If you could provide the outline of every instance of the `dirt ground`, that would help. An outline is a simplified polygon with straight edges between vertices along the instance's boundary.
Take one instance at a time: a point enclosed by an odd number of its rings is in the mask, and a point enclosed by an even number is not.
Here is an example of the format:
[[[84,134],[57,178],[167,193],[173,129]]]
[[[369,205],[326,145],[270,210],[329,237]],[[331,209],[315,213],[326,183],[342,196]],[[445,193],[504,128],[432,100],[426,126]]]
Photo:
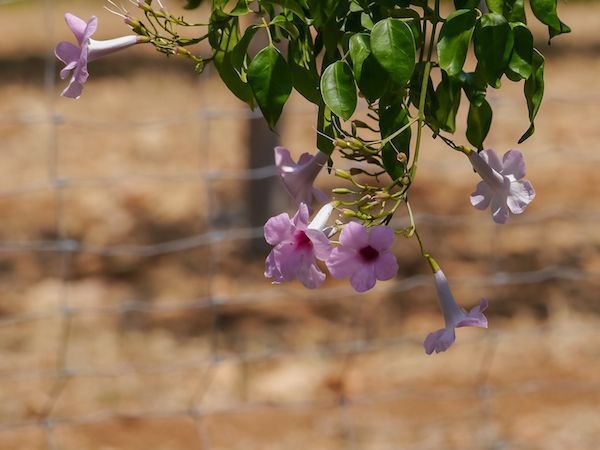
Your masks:
[[[440,449],[596,450],[600,441],[600,211],[598,207],[600,156],[600,38],[597,32],[600,5],[593,3],[560,4],[561,18],[575,30],[546,47],[544,29],[536,27],[537,39],[547,58],[545,99],[536,123],[536,135],[521,146],[538,196],[527,212],[501,228],[467,203],[476,180],[462,156],[427,138],[412,200],[421,234],[449,277],[456,297],[467,307],[485,296],[490,301],[488,330],[460,329],[456,344],[446,353],[427,357],[422,348],[423,337],[442,324],[430,278],[413,239],[395,244],[401,267],[397,279],[358,297],[342,282],[328,281],[322,290],[307,292],[296,285],[272,286],[262,276],[265,247],[252,221],[249,199],[261,183],[272,183],[271,214],[292,207],[275,182],[248,180],[248,128],[257,124],[210,72],[197,77],[189,65],[140,48],[90,64],[90,80],[79,102],[58,97],[64,83],[57,79],[51,51],[57,40],[71,39],[62,19],[62,11],[100,18],[99,39],[121,34],[124,28],[102,8],[103,1],[30,1],[0,3],[0,374],[0,450],[141,450]],[[495,114],[488,145],[502,152],[513,147],[526,126],[527,112],[520,87],[508,83],[490,96]],[[314,111],[298,97],[286,107],[278,139],[296,153],[313,149]],[[332,183],[324,174],[318,181],[325,190]]]

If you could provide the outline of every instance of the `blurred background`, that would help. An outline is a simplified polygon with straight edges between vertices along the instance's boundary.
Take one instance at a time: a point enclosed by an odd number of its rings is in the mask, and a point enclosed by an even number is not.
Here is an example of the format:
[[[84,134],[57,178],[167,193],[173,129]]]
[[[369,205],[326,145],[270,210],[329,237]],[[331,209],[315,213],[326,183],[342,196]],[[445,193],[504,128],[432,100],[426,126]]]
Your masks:
[[[0,450],[344,449],[357,450],[428,449],[597,449],[600,438],[600,175],[600,3],[561,2],[558,13],[574,31],[547,44],[546,31],[531,19],[541,51],[546,55],[546,92],[533,137],[521,146],[538,197],[525,214],[500,227],[469,205],[468,197],[478,179],[463,156],[427,139],[412,199],[420,232],[448,276],[456,298],[467,308],[488,297],[490,330],[459,329],[456,344],[446,353],[426,357],[421,344],[427,333],[443,326],[431,277],[414,240],[397,240],[394,249],[401,263],[398,277],[358,296],[345,283],[328,280],[320,290],[308,291],[295,283],[273,287],[262,275],[267,251],[260,228],[268,216],[294,208],[273,176],[272,147],[276,142],[288,146],[295,155],[314,150],[314,109],[298,96],[287,105],[277,135],[266,133],[260,117],[231,96],[211,69],[198,76],[189,62],[138,47],[89,64],[90,78],[79,101],[58,97],[66,83],[58,79],[53,49],[58,40],[74,40],[62,17],[66,10],[86,19],[98,15],[97,40],[128,34],[120,19],[103,10],[103,0],[2,0],[0,12]],[[528,124],[522,86],[505,81],[503,88],[489,93],[495,117],[487,144],[501,153],[514,146]],[[324,189],[332,188],[332,180],[323,173],[317,182]],[[168,9],[179,12],[182,1],[166,0]],[[200,9],[185,15],[201,21],[207,11]]]

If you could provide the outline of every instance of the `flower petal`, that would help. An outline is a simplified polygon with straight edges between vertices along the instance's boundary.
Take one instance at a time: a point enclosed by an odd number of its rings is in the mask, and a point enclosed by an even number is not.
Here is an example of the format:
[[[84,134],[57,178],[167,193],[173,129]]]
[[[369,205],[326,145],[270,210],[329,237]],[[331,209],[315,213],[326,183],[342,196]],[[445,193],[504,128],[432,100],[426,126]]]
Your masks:
[[[489,185],[486,182],[482,181],[477,184],[476,189],[470,196],[471,205],[480,210],[485,210],[489,205],[493,197],[493,192]]]
[[[326,262],[326,265],[333,277],[338,278],[344,278],[353,274],[361,266],[361,262],[357,254],[355,249],[342,246],[334,248]]]
[[[67,65],[79,61],[81,53],[81,48],[69,42],[60,42],[55,48],[55,56],[61,61]]]
[[[313,246],[313,250],[314,254],[318,259],[322,261],[326,261],[329,257],[333,249],[332,248],[329,240],[322,231],[318,230],[311,229],[307,229],[305,232],[307,237],[309,238]]]
[[[514,214],[522,214],[526,208],[533,200],[536,194],[534,189],[530,182],[526,180],[522,181],[512,182],[510,186],[510,192],[507,200],[507,204],[510,210]]]
[[[264,226],[264,236],[267,243],[274,246],[286,240],[290,240],[294,231],[294,227],[287,213],[282,213],[269,219]]]
[[[293,242],[283,242],[275,247],[273,250],[274,258],[276,264],[282,276],[282,279],[286,281],[290,281],[296,278],[303,265],[307,263],[304,260],[307,254],[306,252],[300,251],[295,251]]]
[[[84,20],[70,13],[66,13],[64,16],[65,21],[75,36],[81,46],[85,38],[86,30],[88,24]]]
[[[277,266],[275,256],[272,250],[267,257],[265,261],[265,269],[264,276],[268,278],[274,278],[273,284],[278,284],[282,281],[284,281],[280,271]]]
[[[298,278],[306,288],[313,289],[319,287],[324,281],[326,277],[324,273],[314,263],[302,268],[298,273]]]
[[[355,249],[359,249],[365,247],[369,245],[369,238],[368,233],[365,227],[355,222],[348,222],[344,227],[340,235],[340,242],[343,246]]]
[[[61,96],[77,99],[80,98],[83,89],[83,85],[76,80],[74,76],[70,81],[67,87],[62,91]]]
[[[380,252],[384,252],[390,248],[393,242],[395,237],[394,232],[390,227],[384,226],[376,226],[369,229],[369,233],[368,244]]]
[[[359,268],[354,272],[350,278],[350,282],[353,288],[358,292],[364,292],[374,287],[376,282],[375,269],[375,264],[361,264]]]
[[[299,203],[299,207],[297,212],[292,219],[293,225],[299,229],[304,230],[307,228],[309,221],[309,211],[308,207],[306,203]]]
[[[292,160],[290,152],[287,148],[280,146],[274,147],[274,154],[275,164],[281,176],[281,172],[293,172],[296,168],[296,163]]]
[[[499,224],[504,224],[507,222],[509,215],[509,210],[507,206],[507,198],[496,193],[491,202],[491,209],[492,217],[495,222]]]
[[[481,299],[480,304],[470,310],[468,314],[466,314],[464,318],[455,325],[455,327],[475,327],[488,328],[488,321],[483,312],[487,307],[488,303],[486,299]]]
[[[430,355],[434,352],[439,353],[445,351],[452,345],[455,340],[455,332],[454,328],[444,328],[431,333],[426,337],[424,342],[424,346],[426,354]]]
[[[398,264],[397,259],[393,253],[386,251],[381,254],[375,262],[375,275],[377,279],[382,281],[389,280],[395,277],[398,270]]]
[[[514,180],[519,180],[525,177],[526,173],[525,163],[523,155],[519,150],[511,149],[505,153],[503,157],[501,174],[510,177]]]

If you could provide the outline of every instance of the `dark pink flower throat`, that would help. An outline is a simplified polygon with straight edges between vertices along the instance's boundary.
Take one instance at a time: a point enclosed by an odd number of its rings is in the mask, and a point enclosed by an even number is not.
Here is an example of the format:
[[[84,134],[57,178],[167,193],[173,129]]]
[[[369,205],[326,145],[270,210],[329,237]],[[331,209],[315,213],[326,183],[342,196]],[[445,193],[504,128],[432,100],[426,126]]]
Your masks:
[[[297,230],[294,235],[294,240],[295,248],[301,250],[312,250],[313,246],[313,245],[310,239],[306,234],[305,232],[301,230]]]
[[[379,251],[378,251],[371,246],[370,245],[365,247],[364,247],[359,250],[359,253],[364,261],[367,262],[371,262],[379,257]]]

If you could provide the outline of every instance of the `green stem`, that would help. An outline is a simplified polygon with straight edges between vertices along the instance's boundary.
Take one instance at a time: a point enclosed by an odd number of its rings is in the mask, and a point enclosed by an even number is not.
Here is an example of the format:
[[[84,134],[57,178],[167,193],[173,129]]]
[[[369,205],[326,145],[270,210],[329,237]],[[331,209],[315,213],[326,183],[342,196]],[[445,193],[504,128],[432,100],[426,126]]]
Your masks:
[[[425,116],[424,110],[429,76],[431,69],[431,62],[427,61],[424,69],[419,102],[419,104],[417,134],[415,146],[415,152],[409,175],[411,182],[414,182],[420,151],[421,139]]]

